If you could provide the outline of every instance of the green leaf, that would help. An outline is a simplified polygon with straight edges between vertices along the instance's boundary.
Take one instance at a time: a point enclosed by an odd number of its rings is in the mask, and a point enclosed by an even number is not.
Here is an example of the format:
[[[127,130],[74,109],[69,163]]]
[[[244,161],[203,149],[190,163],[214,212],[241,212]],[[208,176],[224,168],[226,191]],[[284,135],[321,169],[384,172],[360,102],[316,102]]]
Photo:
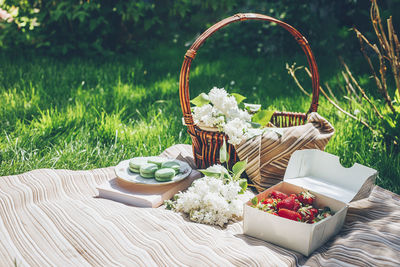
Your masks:
[[[244,105],[245,109],[251,113],[254,113],[260,110],[261,109],[261,105],[259,104],[252,104],[244,103]]]
[[[251,199],[251,202],[253,205],[257,205],[258,203],[258,199],[259,198],[255,197]]]
[[[198,170],[206,176],[221,179],[227,178],[231,179],[231,177],[229,174],[228,170],[222,166],[211,166],[206,169],[200,170]]]
[[[209,103],[210,101],[208,95],[204,93],[201,93],[201,94],[190,101],[193,104],[198,107],[200,107]]]
[[[248,185],[247,180],[245,179],[240,179],[239,182],[239,186],[243,189],[238,193],[240,194],[244,194],[247,189]]]
[[[261,124],[253,122],[250,122],[250,126],[251,124],[252,128],[257,128],[255,129],[260,128],[261,128]]]
[[[245,170],[247,165],[247,158],[246,161],[240,161],[235,164],[232,168],[232,171],[234,175],[233,178],[235,180],[239,179],[241,175]]]
[[[270,122],[271,119],[275,111],[269,110],[261,110],[254,114],[252,118],[252,122],[258,123],[263,126],[266,126],[268,122]]]
[[[220,178],[221,174],[220,172],[216,172],[205,170],[198,170],[206,176],[210,177],[219,178]]]
[[[235,97],[237,104],[239,104],[244,100],[247,98],[237,93],[232,93],[231,95]]]
[[[220,162],[222,163],[229,162],[229,155],[227,151],[226,141],[224,140],[223,139],[223,143],[220,149]]]
[[[227,173],[223,173],[223,176],[222,174],[221,179],[225,180],[223,181],[226,182],[230,182],[232,179],[231,174],[230,176],[229,172],[225,172]]]

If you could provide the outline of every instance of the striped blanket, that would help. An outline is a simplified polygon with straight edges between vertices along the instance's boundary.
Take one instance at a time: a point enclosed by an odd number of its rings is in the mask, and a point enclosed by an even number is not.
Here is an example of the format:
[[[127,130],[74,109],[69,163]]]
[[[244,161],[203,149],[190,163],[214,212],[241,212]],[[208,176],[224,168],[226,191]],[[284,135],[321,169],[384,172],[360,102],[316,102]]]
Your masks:
[[[379,187],[375,187],[370,197],[351,204],[345,225],[340,233],[308,258],[294,252],[254,238],[243,235],[241,222],[231,224],[224,228],[199,224],[191,222],[181,215],[164,209],[137,208],[97,197],[96,185],[115,177],[112,167],[87,171],[39,169],[18,175],[0,177],[0,266],[101,266],[292,266],[298,265],[317,266],[344,266],[348,265],[369,266],[400,266],[400,197]],[[162,155],[184,159],[193,164],[191,147],[186,145],[177,145],[166,150]]]

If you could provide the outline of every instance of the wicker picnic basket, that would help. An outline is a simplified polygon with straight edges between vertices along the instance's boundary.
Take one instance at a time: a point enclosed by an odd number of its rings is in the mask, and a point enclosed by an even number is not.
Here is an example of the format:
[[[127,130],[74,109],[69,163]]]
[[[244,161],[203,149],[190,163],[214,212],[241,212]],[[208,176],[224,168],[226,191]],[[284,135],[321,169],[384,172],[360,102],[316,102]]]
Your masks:
[[[302,125],[306,123],[307,119],[307,115],[311,112],[316,112],[318,107],[319,91],[319,75],[316,62],[313,54],[306,38],[302,35],[294,28],[286,23],[266,15],[250,13],[243,13],[229,17],[213,25],[197,38],[185,55],[180,74],[179,90],[181,106],[185,123],[192,140],[192,144],[195,161],[198,168],[205,168],[214,164],[219,163],[219,150],[222,145],[228,138],[224,133],[220,132],[202,130],[195,124],[192,115],[190,106],[189,81],[190,66],[195,57],[197,51],[207,38],[214,34],[218,30],[234,22],[249,20],[259,20],[273,22],[290,32],[305,53],[309,64],[312,76],[312,86],[313,92],[311,105],[307,113],[281,112],[275,112],[270,122],[277,127],[286,127]],[[229,144],[227,148],[230,158],[229,165],[232,166],[238,159],[234,146]]]

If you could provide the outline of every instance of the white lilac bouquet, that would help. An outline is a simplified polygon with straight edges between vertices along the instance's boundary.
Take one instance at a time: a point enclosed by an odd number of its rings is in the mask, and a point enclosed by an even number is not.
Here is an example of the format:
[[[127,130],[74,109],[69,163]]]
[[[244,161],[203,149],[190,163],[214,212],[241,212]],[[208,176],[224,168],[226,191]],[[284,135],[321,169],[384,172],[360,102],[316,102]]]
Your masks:
[[[261,105],[244,103],[243,101],[247,98],[237,93],[228,94],[224,88],[213,87],[208,94],[202,93],[191,101],[192,104],[196,106],[192,108],[192,113],[195,124],[201,128],[208,128],[210,127],[218,129],[218,131],[224,132],[229,138],[228,142],[234,145],[238,145],[243,140],[262,133],[261,126],[265,126],[270,120],[274,112],[275,111],[261,110]]]
[[[239,178],[245,169],[247,162],[240,161],[233,166],[232,171],[228,171],[226,168],[220,165],[214,165],[204,170],[200,170],[206,177],[197,180],[184,192],[180,192],[174,196],[173,200],[169,200],[165,202],[166,208],[187,214],[192,221],[207,224],[223,226],[231,221],[236,221],[241,219],[243,215],[243,204],[252,197],[246,192],[247,186],[247,180]]]

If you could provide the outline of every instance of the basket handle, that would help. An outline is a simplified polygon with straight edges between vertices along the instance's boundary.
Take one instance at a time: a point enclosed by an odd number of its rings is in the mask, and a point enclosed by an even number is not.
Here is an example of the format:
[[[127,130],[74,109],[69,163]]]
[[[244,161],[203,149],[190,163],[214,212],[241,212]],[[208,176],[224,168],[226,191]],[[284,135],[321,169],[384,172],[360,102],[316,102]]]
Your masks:
[[[207,38],[214,34],[218,30],[234,22],[248,20],[260,20],[273,22],[290,32],[290,33],[301,47],[307,57],[308,63],[310,67],[312,76],[312,88],[313,88],[311,105],[307,113],[316,112],[318,107],[319,91],[319,75],[317,65],[313,54],[306,38],[302,35],[294,28],[288,24],[272,17],[260,14],[250,13],[239,13],[223,20],[215,24],[200,35],[187,51],[181,68],[179,86],[180,101],[185,123],[188,127],[188,130],[193,133],[194,131],[194,123],[190,107],[189,80],[190,66],[195,57],[197,51]]]

